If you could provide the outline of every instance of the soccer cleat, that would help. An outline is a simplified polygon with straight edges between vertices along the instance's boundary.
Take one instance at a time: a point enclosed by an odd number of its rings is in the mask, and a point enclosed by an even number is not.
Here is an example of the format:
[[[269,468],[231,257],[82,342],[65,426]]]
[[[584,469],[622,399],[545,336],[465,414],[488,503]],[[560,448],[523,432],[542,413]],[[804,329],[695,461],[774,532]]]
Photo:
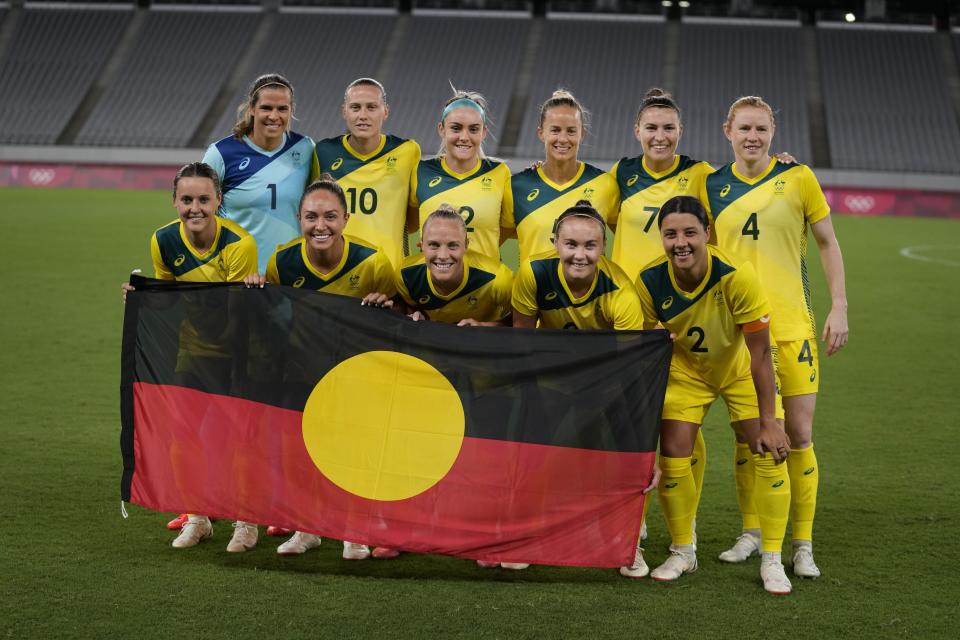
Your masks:
[[[273,537],[284,536],[289,535],[294,532],[292,530],[277,526],[273,525],[269,525],[266,530],[266,535]]]
[[[505,563],[500,563],[500,566],[505,569],[512,570],[522,570],[526,569],[531,565],[528,563],[507,563],[503,562]]]
[[[476,562],[479,568],[496,568],[500,567],[500,562],[491,562],[487,561],[477,560]]]
[[[195,546],[201,541],[211,537],[213,532],[212,528],[212,524],[208,517],[191,515],[182,527],[179,535],[173,540],[172,545],[175,548],[187,548]]]
[[[695,572],[698,567],[696,555],[691,545],[671,545],[670,550],[670,555],[666,561],[650,573],[650,577],[659,581],[672,581],[677,579],[684,574]]]
[[[763,552],[760,569],[760,573],[766,592],[776,595],[787,595],[791,593],[792,589],[792,585],[786,574],[781,561],[781,554],[774,552]]]
[[[811,543],[793,544],[793,572],[796,577],[816,579],[822,574],[814,561]]]
[[[646,520],[644,519],[642,522],[640,530],[639,539],[642,541],[646,540],[648,536],[648,532]]]
[[[643,556],[643,549],[637,545],[634,559],[632,565],[620,567],[619,571],[622,576],[636,579],[643,578],[649,575],[650,571],[648,566]]]
[[[400,551],[393,549],[382,547],[376,547],[372,552],[372,557],[378,559],[392,559],[397,557],[400,555]]]
[[[258,537],[258,529],[257,525],[248,523],[242,521],[238,521],[233,524],[234,530],[233,534],[226,548],[229,553],[242,553],[250,550],[256,546]]]
[[[370,555],[370,551],[367,545],[344,541],[344,547],[342,555],[343,559],[348,560],[362,560],[367,559]]]
[[[182,513],[170,521],[166,525],[167,530],[180,530],[187,521],[190,514]]]
[[[321,538],[317,535],[296,531],[290,539],[278,546],[277,550],[277,554],[283,556],[289,556],[300,555],[311,549],[318,547],[321,543]]]
[[[757,535],[748,531],[741,534],[731,548],[719,554],[719,559],[724,562],[731,563],[740,563],[755,555],[759,554],[760,546],[760,537]]]

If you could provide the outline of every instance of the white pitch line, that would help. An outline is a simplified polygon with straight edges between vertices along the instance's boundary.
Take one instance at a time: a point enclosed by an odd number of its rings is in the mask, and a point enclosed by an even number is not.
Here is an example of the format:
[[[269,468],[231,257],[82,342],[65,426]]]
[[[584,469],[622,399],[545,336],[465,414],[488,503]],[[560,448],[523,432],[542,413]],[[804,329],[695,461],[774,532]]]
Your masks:
[[[954,260],[920,255],[920,252],[935,250],[951,250],[956,252],[960,252],[960,247],[948,245],[918,245],[920,246],[904,247],[899,252],[901,256],[911,259],[924,262],[954,267],[960,267],[960,259]]]

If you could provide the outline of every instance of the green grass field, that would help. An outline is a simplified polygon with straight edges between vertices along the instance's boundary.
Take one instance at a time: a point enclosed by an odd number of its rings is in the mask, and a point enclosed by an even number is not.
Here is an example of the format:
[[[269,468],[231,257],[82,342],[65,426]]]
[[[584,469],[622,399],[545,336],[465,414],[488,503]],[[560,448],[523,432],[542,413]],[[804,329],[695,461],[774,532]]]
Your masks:
[[[824,361],[815,435],[822,471],[816,535],[817,558],[824,575],[818,581],[795,581],[795,594],[784,599],[766,595],[759,584],[757,560],[742,566],[723,566],[715,556],[733,540],[739,526],[730,464],[732,441],[721,407],[715,407],[705,428],[709,451],[706,485],[698,521],[700,570],[675,584],[622,579],[616,571],[535,567],[523,572],[478,569],[472,561],[407,555],[393,561],[343,562],[335,540],[301,558],[279,558],[274,551],[280,540],[263,538],[256,550],[241,556],[226,553],[230,524],[217,521],[214,538],[192,550],[173,550],[164,524],[169,516],[131,506],[126,521],[119,515],[119,356],[122,313],[119,285],[133,266],[149,271],[148,237],[153,229],[174,217],[168,192],[0,190],[0,231],[6,287],[3,308],[2,427],[0,431],[0,532],[0,635],[13,638],[296,637],[576,637],[835,638],[952,637],[960,585],[960,551],[954,543],[960,521],[960,479],[943,460],[958,442],[956,329],[960,324],[960,220],[836,218],[847,267],[851,341],[844,353]],[[657,508],[652,509],[647,556],[652,565],[662,561],[669,540]],[[940,264],[901,258],[898,250],[907,245],[939,245]],[[816,311],[823,318],[827,301],[817,258],[812,256]]]

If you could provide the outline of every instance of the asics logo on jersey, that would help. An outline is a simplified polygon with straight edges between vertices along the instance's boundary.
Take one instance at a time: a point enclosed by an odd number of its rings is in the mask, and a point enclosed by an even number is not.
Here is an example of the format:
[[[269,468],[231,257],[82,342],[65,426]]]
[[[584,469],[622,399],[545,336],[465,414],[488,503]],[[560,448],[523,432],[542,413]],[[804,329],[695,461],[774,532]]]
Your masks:
[[[696,458],[691,458],[691,466],[693,466],[697,464],[699,460]]]
[[[301,288],[305,281],[305,277],[304,276],[300,276],[293,282],[292,286],[295,288]]]
[[[176,259],[175,259],[173,264],[178,267],[180,266],[184,263],[186,258],[184,254],[179,254]]]
[[[533,189],[526,197],[527,201],[531,201],[531,202],[536,199],[539,195],[541,190],[537,189]]]
[[[809,380],[811,383],[815,381],[816,377],[816,371],[814,370],[811,374],[809,378]]]
[[[626,182],[626,186],[630,187],[634,185],[637,181],[639,177],[638,174],[633,174]]]
[[[741,466],[747,463],[748,460],[745,458],[739,458],[741,459],[737,459],[736,462],[737,466]]]
[[[731,188],[729,184],[725,184],[722,188],[719,193],[719,196],[722,198],[726,197],[726,196],[729,192]]]
[[[475,296],[470,296],[467,301],[469,307],[474,307],[476,306],[478,302],[478,298]]]
[[[661,307],[662,310],[666,310],[670,308],[672,306],[673,300],[672,296],[668,297],[662,302]]]
[[[784,481],[783,480],[779,480],[773,484],[772,487],[773,488],[777,488],[781,487],[784,483]]]
[[[419,298],[418,301],[421,304],[425,304],[429,302],[430,300],[430,296],[428,295],[424,295]]]
[[[238,167],[238,169],[242,171],[243,170],[247,168],[250,162],[250,158],[249,157],[245,157],[241,162]]]
[[[431,180],[428,184],[429,187],[432,188],[437,186],[441,183],[442,179],[442,177],[438,176]]]
[[[337,158],[331,166],[331,170],[336,170],[340,168],[343,162],[343,158]]]
[[[806,469],[805,469],[803,473],[805,475],[809,475],[813,473],[815,469],[815,467],[810,467]]]
[[[557,298],[557,293],[555,292],[548,292],[544,297],[545,300],[553,300]]]

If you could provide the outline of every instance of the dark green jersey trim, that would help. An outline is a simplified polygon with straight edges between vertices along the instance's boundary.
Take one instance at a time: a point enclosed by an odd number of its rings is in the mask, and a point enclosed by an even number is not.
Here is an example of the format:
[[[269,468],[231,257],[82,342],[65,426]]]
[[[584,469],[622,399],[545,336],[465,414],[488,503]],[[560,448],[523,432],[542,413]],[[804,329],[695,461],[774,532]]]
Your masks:
[[[719,284],[724,276],[734,272],[735,268],[725,263],[718,256],[713,256],[712,260],[710,277],[707,283],[695,297],[690,298],[675,288],[670,278],[668,262],[663,262],[642,272],[640,276],[644,284],[651,295],[656,313],[660,321],[666,322],[677,316],[689,308],[705,295],[714,287]]]
[[[620,289],[605,272],[600,269],[595,287],[589,296],[584,300],[575,303],[569,296],[560,278],[558,271],[559,259],[554,257],[531,261],[531,266],[537,286],[537,306],[541,311],[583,307],[602,296]]]
[[[162,261],[176,278],[181,276],[209,262],[218,257],[227,245],[240,241],[240,236],[222,225],[216,247],[205,259],[198,259],[183,241],[180,231],[182,222],[165,226],[156,232],[157,239]]]
[[[335,179],[339,179],[388,154],[408,140],[390,135],[386,136],[383,149],[374,156],[365,160],[360,160],[346,149],[342,134],[341,136],[322,140],[316,144],[316,152],[321,172],[330,173]]]
[[[707,176],[706,187],[711,214],[714,220],[731,204],[754,189],[792,168],[802,166],[796,163],[786,164],[776,161],[775,165],[768,175],[754,184],[748,184],[739,179],[733,172],[733,163],[726,165],[716,172]]]
[[[524,218],[558,198],[580,187],[604,173],[603,171],[589,164],[585,164],[583,173],[575,182],[560,192],[543,181],[535,168],[526,169],[512,177],[512,191],[514,203],[514,223],[517,228]]]
[[[439,298],[431,289],[428,279],[428,267],[424,264],[417,264],[401,270],[401,277],[417,309],[428,311],[439,309],[456,300],[474,292],[495,279],[496,275],[475,267],[470,267],[466,283],[458,294],[449,299]]]
[[[621,194],[621,200],[625,200],[637,193],[646,189],[658,183],[669,179],[699,163],[697,160],[693,160],[687,156],[681,154],[677,168],[668,174],[656,179],[643,167],[642,156],[631,158],[623,158],[617,166],[616,178]],[[631,185],[627,185],[635,176],[636,178]]]
[[[419,162],[417,169],[417,186],[416,197],[418,202],[422,203],[431,198],[450,189],[477,179],[497,168],[501,163],[485,159],[481,160],[481,164],[476,173],[462,179],[453,176],[444,169],[439,158],[435,158]]]
[[[336,281],[348,273],[365,260],[377,253],[374,249],[351,242],[349,245],[347,258],[342,269],[327,279],[319,278],[304,262],[301,247],[302,243],[298,243],[284,249],[277,254],[276,263],[279,280],[282,285],[293,286],[300,278],[304,278],[298,288],[314,290],[320,290]]]

